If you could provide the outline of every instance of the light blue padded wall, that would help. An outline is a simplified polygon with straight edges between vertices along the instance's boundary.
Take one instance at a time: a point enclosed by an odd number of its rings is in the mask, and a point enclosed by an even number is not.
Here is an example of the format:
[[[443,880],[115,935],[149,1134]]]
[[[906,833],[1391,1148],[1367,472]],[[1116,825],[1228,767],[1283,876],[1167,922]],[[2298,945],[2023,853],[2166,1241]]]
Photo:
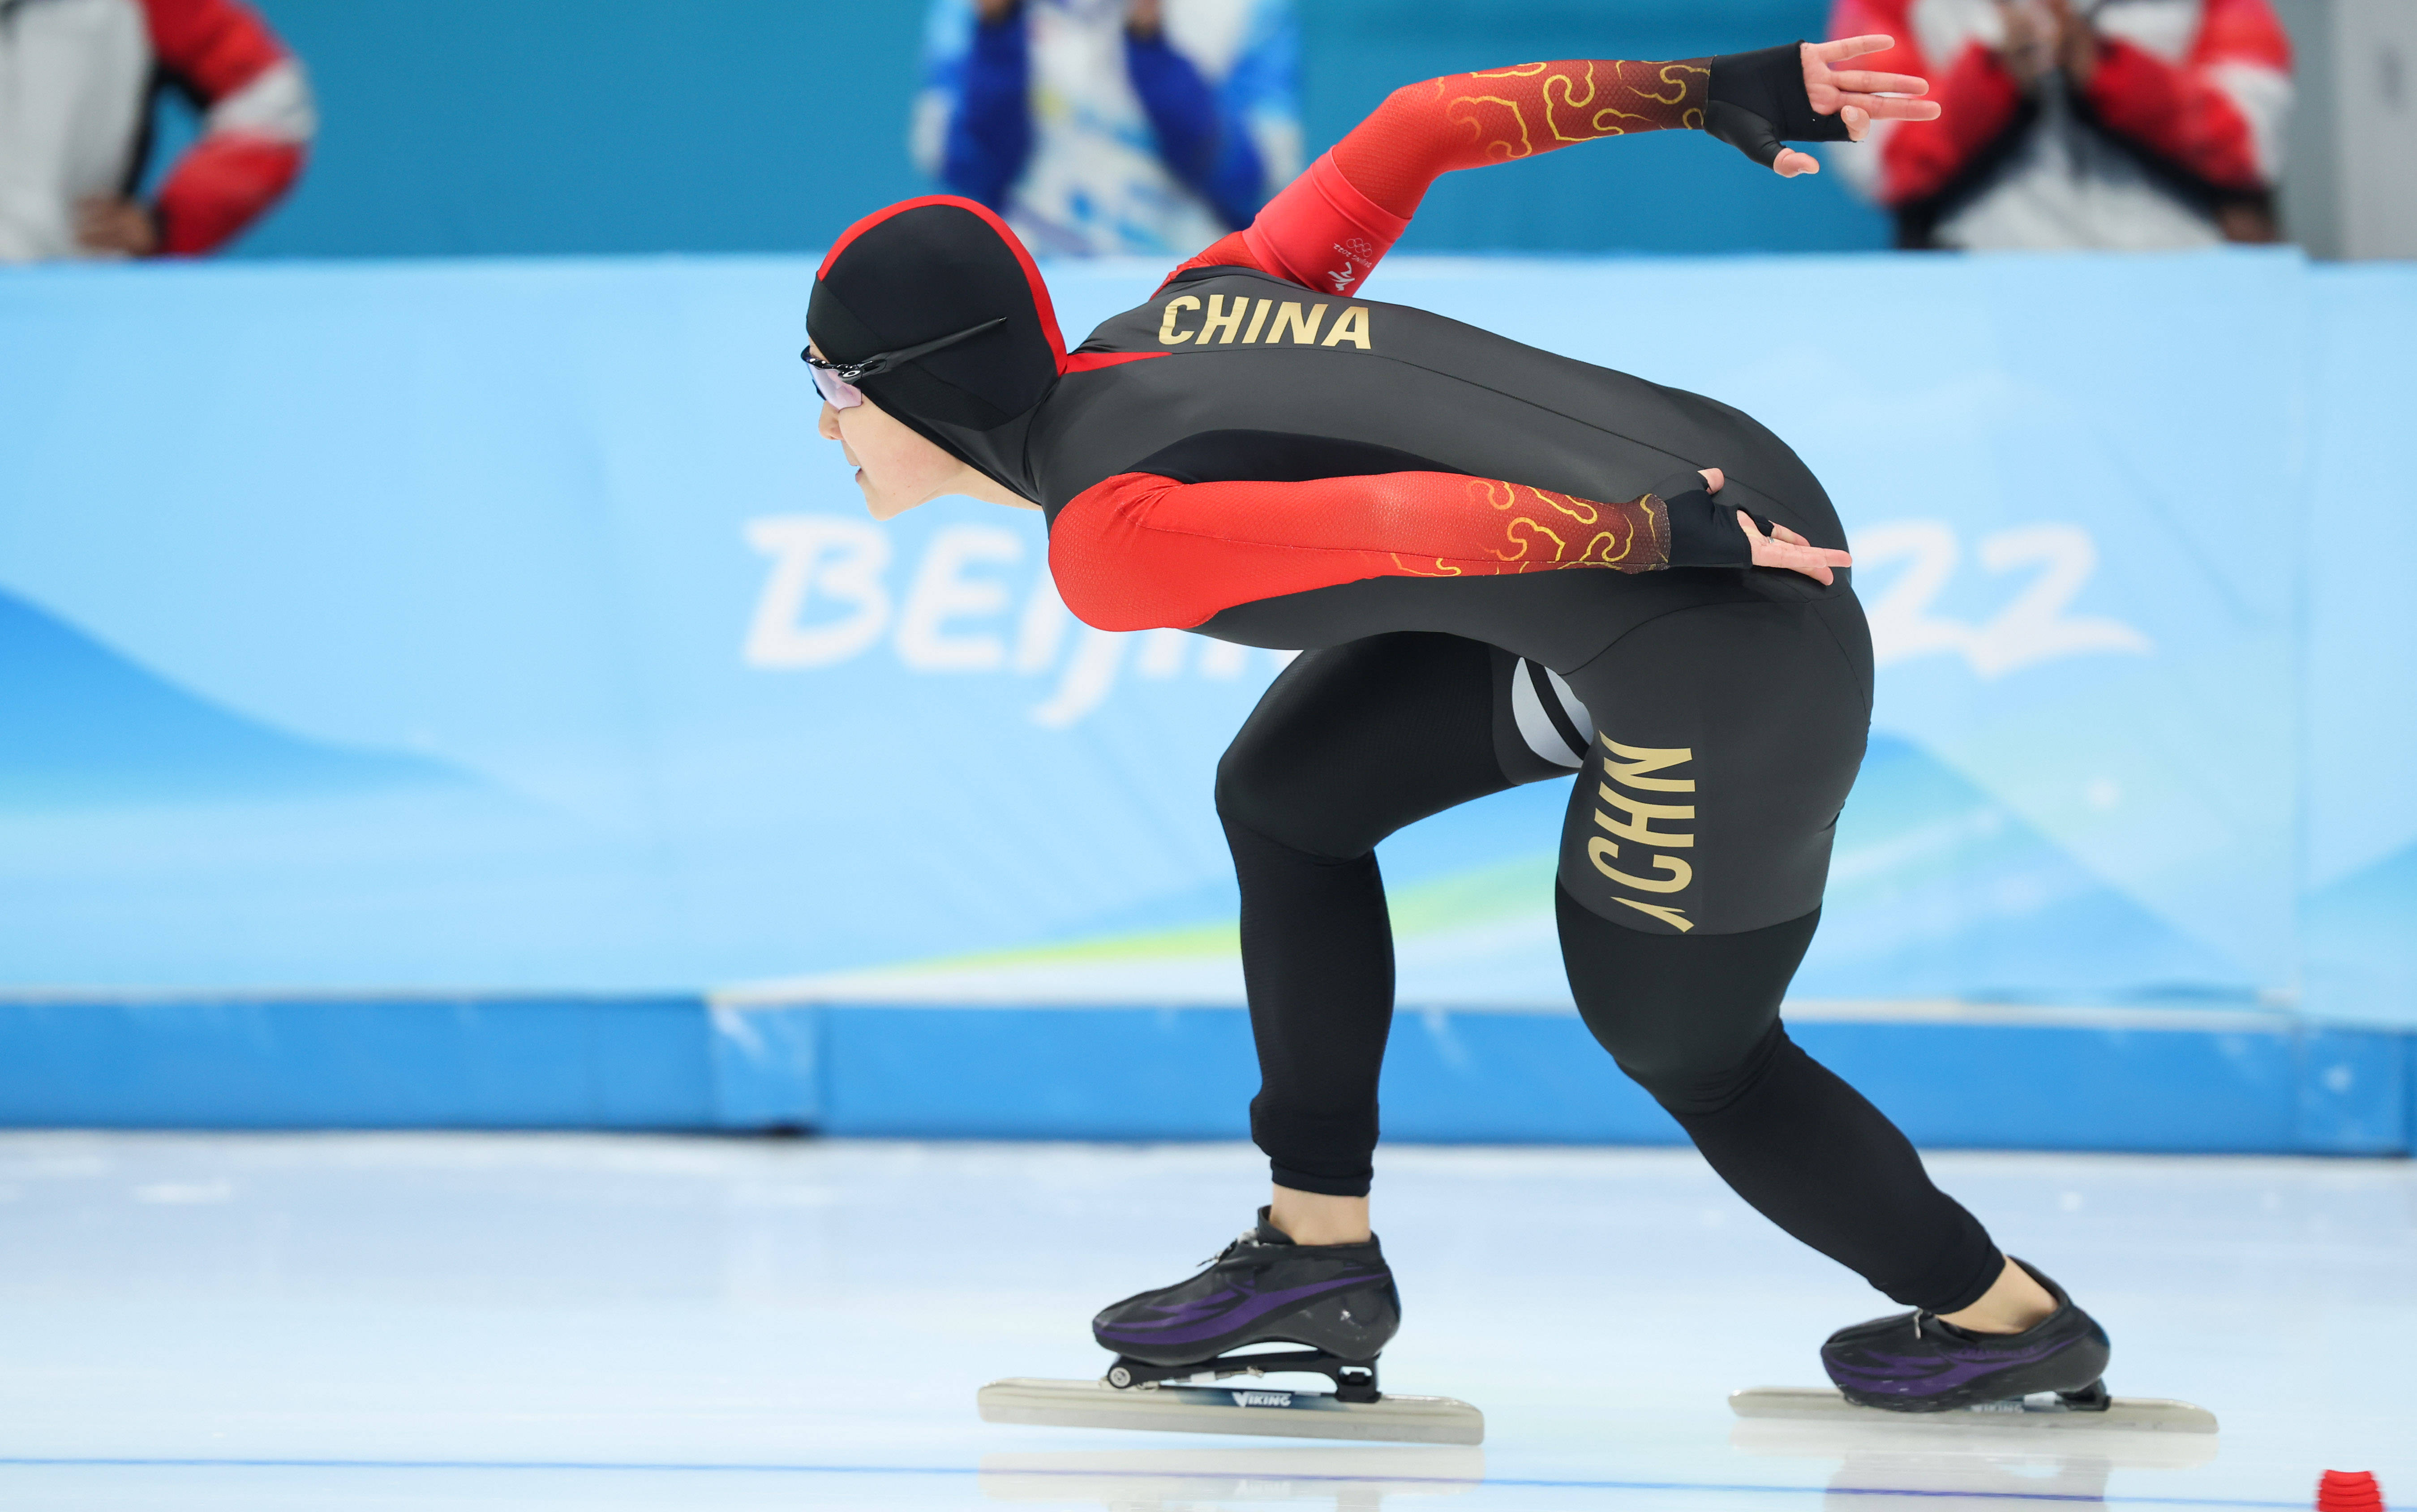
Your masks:
[[[1106,637],[1072,623],[1046,592],[1037,519],[952,501],[876,530],[813,421],[797,349],[810,259],[33,269],[0,283],[0,435],[13,481],[0,503],[0,650],[11,687],[0,756],[0,984],[141,986],[673,990],[993,951],[1190,950],[1231,921],[1231,881],[1207,797],[1212,760],[1277,662],[1174,633]],[[2277,252],[2166,258],[1805,259],[1389,266],[1371,291],[1733,401],[1773,424],[1826,479],[1853,534],[1882,664],[1871,757],[1843,822],[1827,917],[1800,996],[2290,1005],[2306,976],[2332,1017],[2417,1019],[2391,921],[2407,918],[2409,644],[2386,555],[2359,543],[2412,517],[2409,481],[2374,455],[2409,388],[2409,273],[2322,270]],[[1412,998],[1548,1002],[1562,994],[1542,892],[1560,797],[1533,787],[1420,825],[1387,848]],[[1051,271],[1072,329],[1149,291],[1153,268],[1088,264]]]

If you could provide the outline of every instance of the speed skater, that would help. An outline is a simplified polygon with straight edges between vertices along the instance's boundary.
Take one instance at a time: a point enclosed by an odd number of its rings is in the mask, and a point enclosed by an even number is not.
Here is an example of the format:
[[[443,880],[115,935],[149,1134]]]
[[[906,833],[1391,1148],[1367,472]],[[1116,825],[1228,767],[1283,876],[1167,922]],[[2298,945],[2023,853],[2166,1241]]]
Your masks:
[[[1834,823],[1862,759],[1873,665],[1842,527],[1819,482],[1782,440],[1735,407],[1357,294],[1439,175],[1648,130],[1705,130],[1786,177],[1818,170],[1786,142],[1860,138],[1875,118],[1934,119],[1924,80],[1850,67],[1891,39],[1868,37],[1676,62],[1563,60],[1451,76],[1402,87],[1259,212],[1069,352],[1029,253],[988,209],[950,196],[907,200],[858,221],[820,265],[807,321],[824,435],[842,443],[877,519],[951,493],[1045,513],[1053,578],[1072,613],[1102,630],[1179,627],[1237,643],[1304,651],[1272,683],[1220,763],[1215,797],[1240,881],[1242,955],[1262,1083],[1250,1113],[1274,1187],[1254,1226],[1197,1276],[1108,1306],[1093,1324],[1127,1385],[1177,1379],[1256,1344],[1294,1343],[1350,1397],[1374,1396],[1374,1363],[1400,1321],[1399,1291],[1368,1223],[1378,1075],[1392,1007],[1392,947],[1375,846],[1406,824],[1491,792],[1575,772],[1558,858],[1556,911],[1572,994],[1595,1038],[1679,1122],[1717,1173],[1765,1216],[1914,1311],[1839,1331],[1821,1354],[1848,1400],[1915,1413],[2049,1391],[2089,1405],[2107,1357],[2105,1333],[2046,1276],[2007,1257],[1880,1111],[1789,1040],[1778,1007],[1817,924]]]

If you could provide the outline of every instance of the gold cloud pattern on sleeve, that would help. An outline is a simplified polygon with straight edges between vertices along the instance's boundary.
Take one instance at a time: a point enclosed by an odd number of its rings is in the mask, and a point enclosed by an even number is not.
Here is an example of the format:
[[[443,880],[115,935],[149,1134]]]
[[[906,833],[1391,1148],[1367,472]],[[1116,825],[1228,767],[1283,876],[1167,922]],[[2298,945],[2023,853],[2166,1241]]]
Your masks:
[[[1434,81],[1448,122],[1467,131],[1469,145],[1491,161],[1515,160],[1561,145],[1646,130],[1702,128],[1710,69],[1695,63],[1574,60],[1470,73]]]
[[[1497,480],[1467,479],[1467,497],[1499,521],[1499,542],[1475,543],[1485,554],[1427,558],[1391,554],[1397,568],[1406,574],[1425,576],[1500,575],[1580,567],[1602,568],[1631,573],[1661,570],[1668,566],[1669,529],[1666,505],[1650,492],[1630,501],[1604,502]]]

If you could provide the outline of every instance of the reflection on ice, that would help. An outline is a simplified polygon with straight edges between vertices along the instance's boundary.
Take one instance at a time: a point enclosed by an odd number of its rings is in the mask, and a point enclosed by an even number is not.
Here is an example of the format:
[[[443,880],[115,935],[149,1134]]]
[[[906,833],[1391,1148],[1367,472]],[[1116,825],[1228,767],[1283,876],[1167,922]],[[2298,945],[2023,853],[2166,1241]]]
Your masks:
[[[1184,1512],[1206,1504],[1254,1505],[1294,1502],[1332,1506],[1338,1512],[1375,1512],[1390,1499],[1459,1494],[1477,1487],[1486,1474],[1483,1450],[1478,1448],[1409,1446],[1389,1448],[1283,1446],[1261,1448],[1231,1447],[990,1455],[981,1459],[980,1483],[986,1499],[1008,1502],[1095,1502],[1121,1512]]]
[[[2193,1470],[2214,1461],[2220,1443],[2215,1434],[2114,1430],[2093,1431],[1998,1425],[1966,1426],[1925,1421],[1890,1422],[1739,1419],[1730,1431],[1731,1447],[1759,1457],[1832,1461],[1826,1504],[1835,1512],[1868,1512],[1874,1497],[1920,1495],[1925,1507],[1949,1510],[1967,1504],[1973,1509],[2002,1508],[2011,1497],[2086,1504],[2105,1501],[2109,1474],[2116,1469]]]

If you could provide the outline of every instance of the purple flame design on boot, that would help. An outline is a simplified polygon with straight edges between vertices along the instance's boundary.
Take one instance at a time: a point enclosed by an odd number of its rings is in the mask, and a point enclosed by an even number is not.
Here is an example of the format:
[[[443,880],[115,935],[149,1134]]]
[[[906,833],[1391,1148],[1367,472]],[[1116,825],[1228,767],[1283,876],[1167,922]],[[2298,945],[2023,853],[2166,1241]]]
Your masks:
[[[1833,1383],[1869,1393],[1910,1397],[1927,1397],[1948,1392],[1988,1375],[2015,1367],[2043,1361],[2072,1347],[2079,1339],[2069,1337],[2014,1350],[1976,1348],[1941,1350],[1938,1354],[1912,1356],[1863,1352],[1852,1362],[1825,1354],[1825,1364]]]
[[[1097,1327],[1096,1335],[1102,1343],[1147,1345],[1193,1343],[1226,1335],[1269,1313],[1307,1298],[1363,1285],[1381,1278],[1371,1272],[1269,1292],[1254,1293],[1241,1288],[1229,1287],[1175,1306],[1150,1309],[1156,1315],[1123,1321],[1117,1325]]]

